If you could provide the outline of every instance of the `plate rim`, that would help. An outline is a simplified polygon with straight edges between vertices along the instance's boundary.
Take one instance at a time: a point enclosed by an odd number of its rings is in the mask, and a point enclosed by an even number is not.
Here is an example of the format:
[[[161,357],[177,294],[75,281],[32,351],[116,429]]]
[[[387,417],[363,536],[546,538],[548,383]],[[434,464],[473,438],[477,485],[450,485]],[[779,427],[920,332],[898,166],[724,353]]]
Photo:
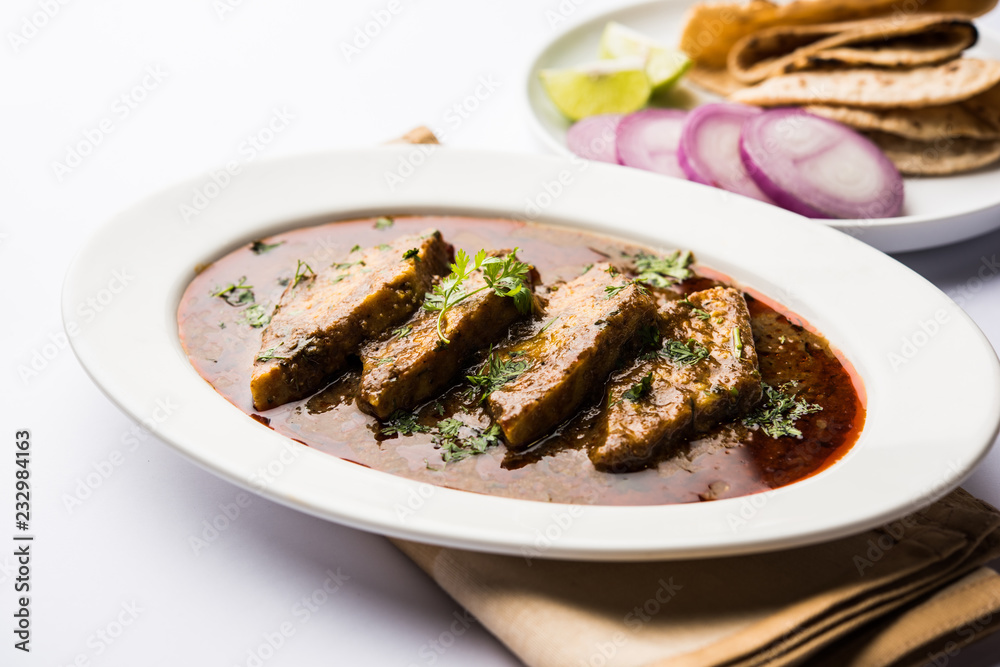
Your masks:
[[[231,432],[194,420],[205,432],[184,432],[185,418],[156,426],[155,435],[200,465],[241,486],[308,513],[381,534],[456,547],[518,555],[532,549],[535,533],[552,525],[553,517],[573,506],[501,498],[433,487],[430,499],[411,523],[391,520],[391,509],[376,498],[373,507],[347,507],[316,492],[313,471],[320,469],[395,492],[396,505],[428,485],[364,468],[298,445],[309,466],[296,465],[270,486],[254,480],[246,461],[221,463],[211,437],[229,437]],[[786,495],[799,496],[858,455],[860,444],[827,471],[796,484],[752,496],[711,503],[642,507],[583,507],[571,531],[536,557],[587,560],[630,560],[716,556],[763,551],[826,540],[884,523],[936,499],[961,482],[987,453],[1000,426],[999,413],[990,428],[978,430],[980,443],[967,449],[960,464],[917,496],[895,499],[893,505],[854,519],[836,519],[809,525],[797,518],[793,532],[772,529],[769,518],[751,522],[748,531],[720,537],[694,531],[682,540],[634,535],[608,544],[592,531],[608,527],[608,516],[684,520],[691,526],[720,520],[718,508],[729,502],[729,515],[748,498],[767,496],[770,507],[787,506]],[[609,184],[624,192],[647,193],[657,201],[664,196],[662,180],[651,174],[604,165],[584,165],[563,158],[447,148],[426,164],[418,183],[397,194],[367,181],[352,182],[352,192],[318,193],[321,183],[287,185],[321,201],[342,201],[341,207],[327,207],[325,217],[330,220],[357,216],[358,190],[369,189],[384,214],[427,211],[504,215],[520,206],[516,195],[476,181],[474,172],[481,168],[508,176],[506,182],[538,184],[537,176],[574,168],[581,182]],[[396,165],[399,158],[418,150],[410,146],[388,146],[369,149],[323,152],[263,160],[245,167],[235,203],[206,210],[210,247],[183,251],[188,280],[192,266],[206,256],[218,257],[245,240],[301,226],[306,218],[268,200],[266,185],[285,177],[317,178],[316,167],[349,173],[367,169],[372,176]],[[96,270],[116,265],[112,234],[153,226],[191,185],[206,182],[207,174],[149,196],[107,222],[88,239],[71,264],[64,281],[62,310],[65,326],[74,321],[75,306],[105,275]],[[919,284],[924,297],[955,305],[941,291],[894,260],[825,226],[809,224],[794,214],[743,198],[720,201],[714,189],[681,180],[666,188],[702,206],[724,211],[736,209],[753,224],[774,227],[788,234],[820,241],[845,253],[859,256]],[[124,301],[173,331],[165,334],[150,322],[139,321],[145,335],[173,337],[171,349],[157,350],[157,363],[186,374],[182,388],[201,401],[231,413],[212,415],[253,446],[252,455],[275,457],[288,450],[292,441],[261,426],[223,399],[197,374],[180,351],[176,328],[176,299],[167,306],[135,304],[127,292]],[[143,421],[155,388],[138,385],[123,360],[107,360],[116,350],[107,336],[123,334],[114,327],[131,319],[110,309],[100,326],[69,336],[76,355],[93,381],[117,406],[138,421]],[[1000,402],[1000,365],[991,346],[969,317],[954,305],[959,328],[982,354],[985,390]],[[576,213],[588,209],[600,195],[586,186],[555,202],[540,222],[571,222],[584,229],[591,223],[576,219]],[[472,515],[457,522],[446,515],[455,497],[485,513],[489,521],[514,522],[500,531]],[[448,190],[464,177],[471,188],[483,187],[491,205],[477,208],[474,201]],[[188,281],[177,275],[158,279],[168,282],[177,301]],[[649,231],[616,229],[615,235],[648,242]],[[158,247],[161,258],[146,256],[146,262],[167,261],[167,249]],[[847,354],[863,376],[866,372],[853,354]],[[869,392],[869,420],[877,399]],[[354,490],[358,498],[366,498],[365,490]],[[251,219],[233,217],[242,211]],[[830,340],[832,331],[820,326]],[[606,232],[615,226],[604,221]],[[709,260],[705,264],[726,270]]]
[[[533,135],[553,154],[568,157],[574,155],[567,147],[557,142],[541,123],[532,101],[531,89],[543,58],[556,44],[578,30],[587,30],[612,20],[621,14],[642,8],[665,5],[690,6],[697,0],[638,0],[572,21],[558,30],[533,52],[524,71],[521,100],[522,112],[527,118]],[[889,218],[854,219],[816,219],[821,223],[848,234],[855,233],[861,237],[875,226],[877,234],[887,230],[893,233],[912,229],[931,223],[941,223],[951,219],[980,217],[990,212],[1000,213],[1000,198],[996,202],[956,212],[946,216],[931,214],[906,215]],[[954,238],[940,242],[909,244],[905,242],[876,240],[871,244],[887,252],[907,252],[947,245],[971,239],[994,230],[1000,226],[1000,221],[992,227],[963,232]],[[1000,37],[979,28],[976,48],[986,46],[987,50],[1000,55]],[[1000,163],[995,163],[993,168],[1000,174]],[[921,177],[903,177],[913,179]]]

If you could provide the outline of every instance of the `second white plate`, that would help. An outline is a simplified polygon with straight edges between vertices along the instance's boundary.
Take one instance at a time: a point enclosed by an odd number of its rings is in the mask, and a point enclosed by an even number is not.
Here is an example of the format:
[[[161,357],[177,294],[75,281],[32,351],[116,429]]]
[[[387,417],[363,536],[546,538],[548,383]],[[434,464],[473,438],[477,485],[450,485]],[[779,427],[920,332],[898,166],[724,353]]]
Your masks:
[[[971,173],[942,177],[905,178],[906,197],[902,216],[888,219],[822,220],[825,224],[845,232],[885,252],[903,252],[949,244],[977,236],[1000,227],[1000,163]],[[690,0],[657,0],[611,10],[567,29],[548,42],[532,62],[527,73],[526,90],[529,121],[538,137],[554,152],[569,155],[564,136],[570,123],[550,101],[539,81],[538,72],[546,68],[571,66],[596,59],[600,36],[607,22],[616,21],[670,45],[677,44]],[[978,45],[968,52],[970,56],[1000,59],[1000,42],[981,31]],[[682,95],[689,95],[692,105],[718,99],[682,82],[680,86]],[[737,196],[720,191],[719,197]]]

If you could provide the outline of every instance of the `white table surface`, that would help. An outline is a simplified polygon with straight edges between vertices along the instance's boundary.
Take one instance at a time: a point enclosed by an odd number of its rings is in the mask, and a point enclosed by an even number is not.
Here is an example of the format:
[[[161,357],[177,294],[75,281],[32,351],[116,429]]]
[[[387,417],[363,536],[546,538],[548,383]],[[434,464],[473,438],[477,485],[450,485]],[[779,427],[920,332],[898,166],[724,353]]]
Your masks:
[[[254,497],[224,531],[198,551],[191,542],[240,492],[191,464],[155,439],[144,435],[95,388],[61,340],[60,290],[65,270],[83,239],[118,210],[170,184],[235,160],[377,144],[422,123],[447,129],[448,145],[535,152],[543,150],[528,132],[520,102],[521,79],[530,54],[554,33],[562,13],[573,21],[619,4],[609,0],[511,0],[491,3],[456,0],[368,0],[357,2],[230,0],[176,0],[157,4],[106,0],[7,0],[0,11],[0,91],[0,183],[0,277],[4,298],[0,387],[0,513],[13,513],[13,434],[26,427],[33,433],[32,653],[15,652],[9,628],[15,602],[11,530],[0,535],[0,665],[257,665],[344,665],[517,665],[518,661],[479,626],[453,635],[458,606],[383,538],[334,525]],[[1000,349],[1000,276],[976,277],[984,258],[1000,253],[1000,232],[955,246],[899,257],[959,301]],[[1000,449],[996,449],[965,485],[972,493],[1000,506]],[[952,658],[951,666],[1000,665],[1000,637]],[[343,47],[374,14],[392,19],[349,63]],[[268,124],[276,111],[293,117],[259,152],[244,143]],[[497,88],[465,119],[451,108],[474,92],[483,76]],[[68,150],[103,127],[101,142],[73,168],[60,169]],[[111,470],[81,503],[66,503],[90,472]],[[332,595],[322,592],[331,570],[342,582]],[[1000,30],[1000,16],[985,21]],[[35,16],[47,6],[52,18]]]

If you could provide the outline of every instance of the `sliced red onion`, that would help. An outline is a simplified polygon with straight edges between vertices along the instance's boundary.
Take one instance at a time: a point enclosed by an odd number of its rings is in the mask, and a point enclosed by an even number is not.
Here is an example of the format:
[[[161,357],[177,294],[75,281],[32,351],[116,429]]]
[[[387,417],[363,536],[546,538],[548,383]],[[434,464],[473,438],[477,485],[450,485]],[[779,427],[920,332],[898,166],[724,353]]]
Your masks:
[[[616,131],[623,116],[619,114],[602,114],[585,118],[577,122],[568,129],[566,138],[568,148],[576,155],[588,159],[618,164],[616,145]]]
[[[904,194],[902,178],[896,168],[874,143],[847,126],[809,114],[799,109],[784,108],[767,111],[745,121],[740,142],[740,153],[746,169],[761,189],[780,206],[809,217],[858,219],[892,217],[900,214]]]
[[[687,115],[686,111],[659,109],[648,109],[625,116],[618,125],[616,140],[618,161],[622,164],[680,178],[686,178],[678,162],[677,154],[682,128]]]
[[[769,203],[774,203],[760,189],[745,169],[740,154],[740,136],[745,121],[764,112],[759,108],[741,104],[723,103],[703,105],[689,113],[681,135],[678,154],[679,164],[688,178],[693,181],[712,186]]]

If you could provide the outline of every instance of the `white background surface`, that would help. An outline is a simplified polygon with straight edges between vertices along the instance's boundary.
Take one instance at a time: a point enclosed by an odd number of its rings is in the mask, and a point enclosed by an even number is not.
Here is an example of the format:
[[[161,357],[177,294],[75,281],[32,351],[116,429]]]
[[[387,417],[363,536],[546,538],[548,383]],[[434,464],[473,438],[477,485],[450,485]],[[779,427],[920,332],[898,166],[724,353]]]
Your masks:
[[[390,22],[349,63],[341,47],[389,1],[347,3],[186,0],[155,4],[108,0],[68,1],[31,37],[15,48],[11,40],[46,2],[10,0],[0,10],[1,147],[0,281],[4,297],[0,375],[0,515],[12,522],[13,433],[27,427],[33,434],[33,651],[28,657],[11,648],[10,620],[14,607],[11,528],[0,528],[0,619],[0,665],[246,665],[268,634],[294,630],[264,665],[517,665],[517,660],[475,625],[445,648],[458,606],[387,542],[254,498],[207,546],[195,551],[191,542],[240,492],[187,462],[134,427],[89,381],[62,340],[59,297],[64,271],[84,237],[114,213],[167,185],[235,160],[377,144],[422,123],[442,129],[449,145],[539,152],[524,123],[520,87],[529,56],[556,31],[560,10],[573,21],[616,5],[609,0],[521,0],[487,4],[445,0],[400,0]],[[958,245],[899,257],[957,299],[1000,348],[1000,276],[986,260],[1000,255],[1000,232]],[[1000,449],[996,449],[965,485],[971,492],[1000,506]],[[101,127],[112,128],[81,163],[59,177],[53,163],[67,161],[67,151]],[[1000,665],[1000,638],[952,658],[951,665]],[[294,119],[259,151],[244,142],[267,126],[277,108]],[[311,612],[300,605],[337,570],[350,579]],[[478,89],[483,100],[469,114],[453,108]],[[89,473],[112,470],[95,489],[82,488]],[[131,623],[109,643],[98,633],[116,630],[119,618]],[[141,90],[148,67],[166,73]],[[977,415],[913,415],[917,418],[976,419]],[[88,497],[68,507],[66,499],[89,489]],[[986,20],[1000,30],[1000,17]]]

